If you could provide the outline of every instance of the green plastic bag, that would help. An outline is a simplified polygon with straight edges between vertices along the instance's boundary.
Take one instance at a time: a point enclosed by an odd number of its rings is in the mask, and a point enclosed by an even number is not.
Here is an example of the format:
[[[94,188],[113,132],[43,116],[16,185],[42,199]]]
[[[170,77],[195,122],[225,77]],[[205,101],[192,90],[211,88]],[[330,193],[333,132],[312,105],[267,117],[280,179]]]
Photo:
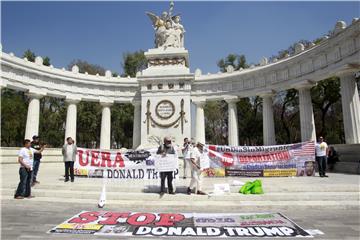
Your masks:
[[[264,193],[262,188],[262,184],[261,180],[258,180],[258,179],[252,182],[250,181],[247,182],[240,188],[239,193],[246,194],[262,194]]]

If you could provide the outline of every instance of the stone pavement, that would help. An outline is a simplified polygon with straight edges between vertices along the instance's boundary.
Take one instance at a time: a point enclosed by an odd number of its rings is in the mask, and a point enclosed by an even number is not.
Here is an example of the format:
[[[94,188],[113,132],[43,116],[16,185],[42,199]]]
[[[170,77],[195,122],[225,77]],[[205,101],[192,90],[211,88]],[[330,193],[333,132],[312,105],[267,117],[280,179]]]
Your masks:
[[[359,239],[360,235],[359,202],[359,175],[331,174],[329,178],[312,177],[308,178],[262,178],[265,195],[242,195],[237,193],[239,187],[232,186],[230,194],[219,196],[207,196],[185,195],[185,190],[190,180],[179,179],[176,183],[178,195],[166,195],[162,198],[157,194],[159,182],[155,181],[148,184],[131,181],[122,182],[118,181],[108,181],[107,186],[107,201],[104,210],[125,211],[169,212],[174,211],[179,212],[236,213],[281,212],[305,229],[319,229],[325,235],[316,235],[314,239]],[[100,237],[75,235],[57,235],[45,233],[50,229],[83,210],[97,210],[97,204],[102,186],[104,180],[98,179],[76,178],[74,183],[63,183],[63,163],[49,163],[41,165],[39,176],[41,183],[33,188],[33,193],[36,197],[32,199],[17,200],[13,199],[15,188],[19,180],[17,164],[1,164],[2,176],[1,197],[2,239],[105,239]],[[230,183],[235,179],[241,181],[254,180],[250,178],[205,178],[204,183],[204,190],[210,193],[214,183]]]

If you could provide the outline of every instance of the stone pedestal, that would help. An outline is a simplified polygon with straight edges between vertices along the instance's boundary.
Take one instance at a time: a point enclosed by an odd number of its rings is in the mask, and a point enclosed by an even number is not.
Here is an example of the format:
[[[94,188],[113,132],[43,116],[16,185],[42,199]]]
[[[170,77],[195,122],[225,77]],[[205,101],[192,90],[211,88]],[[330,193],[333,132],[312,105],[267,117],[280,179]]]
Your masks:
[[[342,106],[343,118],[344,126],[345,140],[347,144],[356,144],[360,143],[360,107],[358,90],[356,85],[355,76],[356,75],[349,73],[341,75],[340,74],[341,94]]]
[[[39,123],[40,103],[40,98],[43,96],[31,93],[30,93],[26,95],[28,95],[30,99],[28,107],[27,118],[26,122],[25,139],[33,140],[32,139],[32,137],[39,134]]]
[[[160,48],[158,49],[151,49],[145,53],[148,63],[148,67],[139,74],[138,73],[137,79],[141,88],[141,123],[141,135],[140,148],[152,147],[156,146],[162,141],[165,136],[171,137],[175,144],[182,145],[184,137],[191,137],[190,95],[191,89],[191,83],[194,79],[194,75],[190,73],[188,66],[188,51],[182,48],[168,48],[166,49]]]

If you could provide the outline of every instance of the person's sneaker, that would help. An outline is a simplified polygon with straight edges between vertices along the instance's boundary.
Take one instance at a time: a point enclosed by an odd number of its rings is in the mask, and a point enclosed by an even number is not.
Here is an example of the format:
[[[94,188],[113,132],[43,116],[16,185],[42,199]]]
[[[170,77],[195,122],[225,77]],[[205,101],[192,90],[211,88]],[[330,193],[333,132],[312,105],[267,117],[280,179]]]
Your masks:
[[[175,192],[171,192],[168,194],[175,195]]]
[[[70,179],[65,179],[64,182],[68,182],[69,180]]]
[[[24,197],[22,196],[17,196],[13,198],[17,199],[24,199]]]
[[[162,191],[159,193],[160,197],[164,196],[165,192]]]
[[[35,182],[32,182],[31,185],[31,187],[34,187],[35,186]]]
[[[188,186],[187,190],[187,194],[190,195],[191,195],[191,190]]]
[[[36,184],[40,184],[40,182],[36,180],[34,181]]]
[[[330,177],[327,175],[323,175],[323,177]]]
[[[201,191],[197,191],[197,194],[200,195],[208,195],[206,193]]]
[[[71,182],[74,182],[74,179],[72,179]]]

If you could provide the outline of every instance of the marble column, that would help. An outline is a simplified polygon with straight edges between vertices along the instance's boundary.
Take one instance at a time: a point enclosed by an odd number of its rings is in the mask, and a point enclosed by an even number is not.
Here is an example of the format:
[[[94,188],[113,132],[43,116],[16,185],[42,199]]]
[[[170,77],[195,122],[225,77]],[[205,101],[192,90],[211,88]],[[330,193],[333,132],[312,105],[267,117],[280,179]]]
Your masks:
[[[71,137],[76,143],[77,124],[77,102],[78,104],[79,100],[70,99],[66,99],[65,101],[67,104],[67,112],[66,121],[65,138],[66,141],[66,138]]]
[[[141,102],[139,101],[135,101],[131,103],[134,105],[134,112],[133,131],[133,144],[132,148],[135,149],[141,144]]]
[[[193,101],[196,107],[196,112],[195,131],[195,141],[198,142],[205,144],[205,126],[204,113],[204,109],[205,101]]]
[[[236,102],[239,100],[235,99],[226,100],[227,104],[228,102],[228,145],[233,146],[237,146],[239,145],[238,134],[238,126],[237,109]]]
[[[40,104],[40,98],[43,96],[37,94],[31,93],[26,94],[28,95],[30,99],[28,107],[27,117],[25,135],[25,139],[33,140],[32,139],[32,137],[39,134],[39,124]]]
[[[272,100],[273,94],[269,93],[261,96],[263,99],[263,107],[262,105],[263,111],[263,144],[266,145],[276,145],[275,134],[274,118],[273,111],[273,98]]]
[[[111,145],[111,114],[110,107],[112,104],[113,103],[103,102],[101,103],[100,103],[102,107],[102,115],[101,126],[100,145],[100,149],[110,149]]]
[[[312,102],[311,97],[310,90],[312,86],[305,86],[298,88],[299,96],[299,105],[300,115],[301,135],[301,139],[303,142],[306,141],[316,141],[316,135],[314,118]]]
[[[346,144],[360,144],[360,110],[359,95],[357,87],[357,84],[355,80],[355,74],[350,73],[340,75],[341,93],[342,107],[344,128],[345,138]]]

